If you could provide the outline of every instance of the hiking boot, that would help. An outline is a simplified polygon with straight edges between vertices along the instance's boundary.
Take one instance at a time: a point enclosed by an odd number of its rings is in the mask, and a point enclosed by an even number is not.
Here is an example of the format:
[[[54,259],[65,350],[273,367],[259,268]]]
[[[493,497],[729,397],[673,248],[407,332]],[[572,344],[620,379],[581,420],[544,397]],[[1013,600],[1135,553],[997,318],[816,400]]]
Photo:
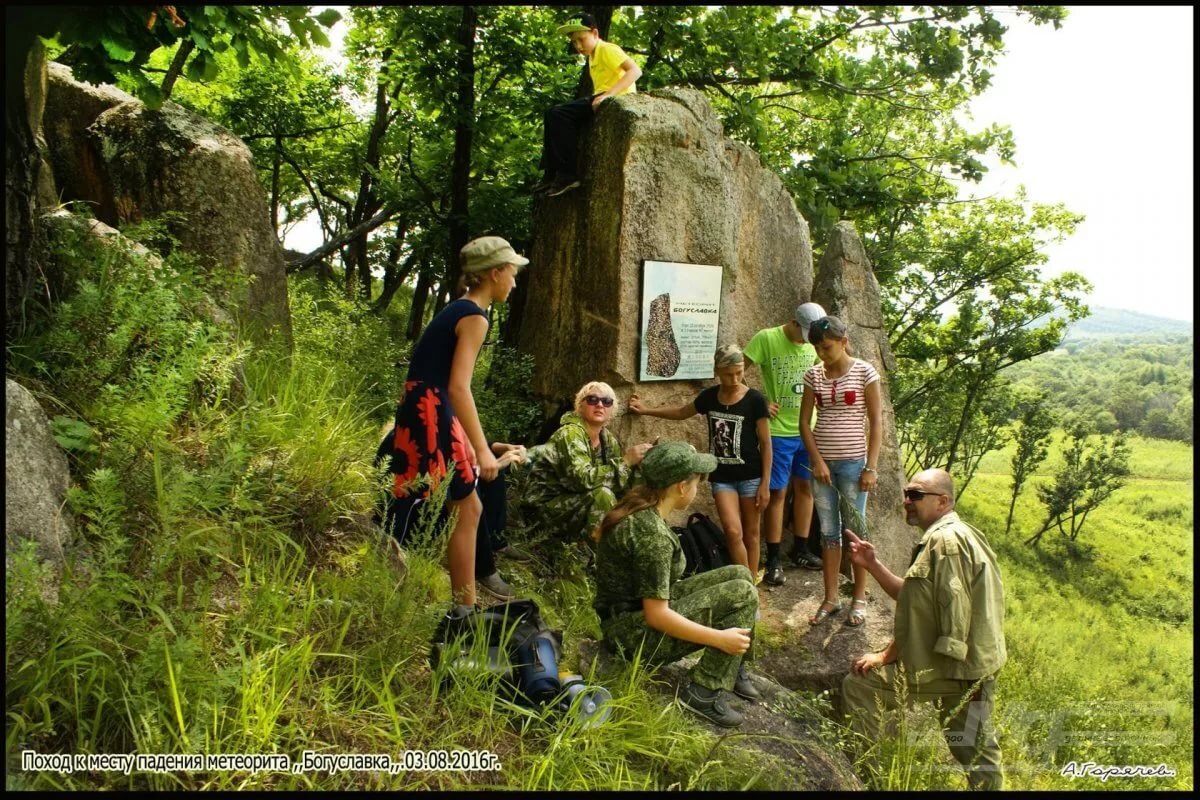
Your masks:
[[[525,562],[530,562],[534,557],[529,553],[510,544],[508,544],[497,550],[496,554],[514,561]]]
[[[733,690],[735,694],[745,699],[753,701],[761,699],[761,694],[754,685],[744,662],[739,667]]]
[[[483,589],[489,594],[499,600],[509,600],[514,599],[516,595],[512,587],[503,580],[498,571],[484,577],[476,580],[477,586]]]
[[[678,699],[682,705],[698,715],[719,726],[728,728],[740,726],[744,720],[743,715],[730,707],[724,698],[722,690],[712,690],[700,686],[691,680],[688,685],[679,693]]]
[[[766,573],[764,578],[764,582],[770,585],[777,586],[782,586],[786,581],[781,565],[776,564],[767,567]]]
[[[795,566],[810,570],[818,571],[822,570],[823,566],[821,559],[810,552],[806,549],[797,549],[790,555],[790,559]]]
[[[579,187],[583,184],[578,178],[574,179],[560,179],[555,182],[554,186],[550,188],[546,195],[549,197],[553,197],[561,195]]]

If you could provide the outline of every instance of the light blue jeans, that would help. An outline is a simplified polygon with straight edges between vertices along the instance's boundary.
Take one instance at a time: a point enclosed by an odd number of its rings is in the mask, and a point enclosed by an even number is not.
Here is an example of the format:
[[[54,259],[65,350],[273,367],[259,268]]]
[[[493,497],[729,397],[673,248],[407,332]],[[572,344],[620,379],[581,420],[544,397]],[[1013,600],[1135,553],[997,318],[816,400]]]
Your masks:
[[[866,463],[865,459],[850,460],[829,460],[825,462],[830,471],[831,485],[814,479],[812,485],[815,506],[820,522],[823,548],[841,547],[843,527],[851,528],[862,540],[867,538],[866,521],[865,517],[868,493],[860,490],[859,481]],[[858,519],[843,517],[840,500],[857,511]]]

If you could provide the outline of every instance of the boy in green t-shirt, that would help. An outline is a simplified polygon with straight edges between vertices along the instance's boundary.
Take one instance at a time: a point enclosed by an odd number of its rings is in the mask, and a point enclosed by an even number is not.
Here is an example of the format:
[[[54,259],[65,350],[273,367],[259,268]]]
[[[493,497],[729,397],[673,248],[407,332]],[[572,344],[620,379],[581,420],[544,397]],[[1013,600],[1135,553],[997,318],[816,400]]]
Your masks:
[[[816,362],[816,349],[807,342],[808,328],[812,322],[825,316],[824,308],[815,303],[806,303],[796,308],[793,319],[781,326],[762,330],[756,333],[744,350],[745,359],[761,368],[765,393],[773,413],[769,426],[772,448],[770,495],[764,528],[767,545],[766,583],[779,586],[785,582],[780,557],[784,509],[789,480],[794,490],[793,519],[794,531],[799,540],[809,537],[813,507],[813,499],[808,454],[800,435],[799,418],[804,373]],[[809,554],[806,547],[798,545],[800,564],[811,569],[821,569],[821,563]]]
[[[641,69],[615,44],[601,40],[594,18],[585,13],[574,22],[560,26],[556,33],[568,35],[575,50],[586,57],[594,94],[550,107],[544,115],[544,144],[541,165],[545,172],[544,180],[534,187],[534,192],[547,191],[548,196],[557,196],[581,185],[577,162],[578,137],[584,125],[590,121],[596,108],[609,97],[636,92],[635,82],[642,74]]]

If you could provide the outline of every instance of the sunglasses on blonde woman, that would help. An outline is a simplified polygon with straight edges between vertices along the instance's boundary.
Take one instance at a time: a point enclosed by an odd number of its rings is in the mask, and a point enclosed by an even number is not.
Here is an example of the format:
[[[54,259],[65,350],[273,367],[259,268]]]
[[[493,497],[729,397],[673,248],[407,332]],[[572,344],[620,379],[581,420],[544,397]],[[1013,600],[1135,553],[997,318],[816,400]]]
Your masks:
[[[611,408],[614,404],[614,399],[609,397],[604,397],[593,395],[588,395],[583,399],[588,405],[593,406],[601,405],[606,408]]]

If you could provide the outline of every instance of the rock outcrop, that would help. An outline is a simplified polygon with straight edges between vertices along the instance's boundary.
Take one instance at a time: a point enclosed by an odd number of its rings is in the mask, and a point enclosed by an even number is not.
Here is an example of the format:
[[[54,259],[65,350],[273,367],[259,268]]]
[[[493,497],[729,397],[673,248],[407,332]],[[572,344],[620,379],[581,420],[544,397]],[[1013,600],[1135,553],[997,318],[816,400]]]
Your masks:
[[[772,788],[780,790],[860,790],[864,788],[845,753],[823,741],[818,733],[823,720],[812,704],[781,684],[755,664],[751,672],[751,681],[760,692],[761,699],[753,702],[728,694],[730,702],[746,719],[734,733],[703,720],[696,722],[717,734],[729,734],[726,747],[752,751],[755,759],[761,759],[764,775],[769,776]],[[621,668],[620,661],[603,642],[584,640],[579,643],[579,673],[595,676],[601,685]],[[672,700],[688,679],[688,673],[699,657],[693,656],[664,666],[656,671],[661,680],[653,684],[666,700]]]
[[[883,426],[883,434],[877,467],[878,487],[869,495],[867,517],[869,530],[884,564],[898,574],[909,565],[912,547],[919,538],[919,528],[906,525],[902,508],[902,492],[905,481],[890,393],[890,376],[896,369],[884,326],[880,290],[861,240],[851,223],[843,221],[836,226],[819,264],[812,296],[826,311],[847,323],[852,355],[870,362],[880,374]]]
[[[25,541],[34,540],[38,558],[60,571],[74,536],[73,526],[63,507],[69,480],[67,459],[52,436],[46,415],[32,393],[14,381],[6,379],[5,480],[6,560]]]
[[[111,226],[172,214],[169,228],[184,248],[215,268],[238,270],[251,278],[245,294],[235,300],[235,316],[251,336],[261,341],[280,336],[290,344],[291,337],[286,278],[281,249],[270,224],[264,191],[259,183],[248,147],[230,132],[169,102],[159,111],[148,110],[140,101],[111,87],[94,87],[73,80],[68,68],[53,63],[49,67],[49,90],[44,122],[55,177],[65,199],[88,202],[98,219]]]
[[[799,303],[809,300],[813,279],[809,229],[779,178],[763,167],[756,152],[724,137],[721,125],[703,94],[687,88],[622,96],[603,104],[583,145],[584,188],[540,202],[537,207],[520,347],[536,357],[535,391],[550,402],[568,398],[587,380],[604,380],[615,387],[622,405],[635,390],[651,406],[686,403],[710,381],[670,380],[640,383],[638,377],[643,262],[653,260],[722,266],[723,272],[717,343],[746,343],[759,328],[785,323]],[[706,450],[707,430],[700,419],[685,423],[619,414],[611,425],[623,443],[650,441],[659,436],[687,440]],[[661,368],[669,367],[672,354],[664,344]],[[758,386],[756,370],[749,372],[749,382]]]

